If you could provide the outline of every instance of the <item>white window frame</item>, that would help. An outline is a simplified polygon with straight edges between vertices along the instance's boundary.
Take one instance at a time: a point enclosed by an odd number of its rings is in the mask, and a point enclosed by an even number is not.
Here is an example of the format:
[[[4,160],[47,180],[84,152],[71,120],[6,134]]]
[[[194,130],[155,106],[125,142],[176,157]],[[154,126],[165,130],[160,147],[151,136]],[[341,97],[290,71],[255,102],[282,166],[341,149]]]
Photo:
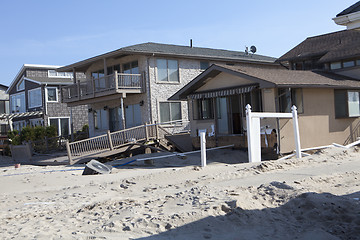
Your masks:
[[[41,107],[42,105],[42,94],[41,87],[37,87],[39,88],[35,88],[28,91],[28,106],[29,110],[31,108]],[[37,91],[40,90],[40,98],[41,102],[40,100],[40,105],[31,106],[30,104],[31,102],[30,98],[31,94],[29,93],[36,91]]]
[[[46,100],[47,100],[46,102],[54,103],[59,101],[58,92],[58,87],[46,87]],[[55,101],[51,100],[49,100],[48,91],[50,89],[55,89],[56,93],[56,99]]]
[[[161,121],[161,113],[160,104],[163,103],[170,103],[168,104],[175,103],[179,103],[180,105],[180,119],[176,120],[172,120],[170,119],[170,122],[175,121],[183,120],[182,119],[182,102],[180,101],[158,101],[158,119],[159,123],[164,123],[162,122]],[[170,117],[171,119],[171,104],[170,106]]]
[[[52,69],[50,70],[48,70],[48,77],[51,78],[73,78],[73,74],[72,72],[61,72],[61,74],[65,73],[63,74],[65,75],[60,75],[60,72],[55,71],[57,70]],[[54,73],[56,74],[53,74]]]
[[[22,79],[17,83],[16,87],[17,91],[21,91],[25,89],[25,79],[24,78],[20,78]],[[20,86],[23,82],[23,87],[20,88]]]
[[[23,113],[26,112],[26,97],[25,92],[19,92],[21,93],[12,94],[9,96],[10,102],[9,106],[10,112],[11,114],[12,112],[12,105],[13,100],[12,98],[16,96],[23,95],[24,95],[24,111],[19,111],[19,113]],[[17,113],[15,108],[14,114],[15,113]]]
[[[165,84],[173,84],[177,85],[180,84],[180,73],[179,60],[175,59],[161,58],[157,58],[156,61],[156,83]],[[159,75],[158,60],[165,60],[166,62],[167,68],[167,81],[162,81],[159,79]],[[169,65],[168,61],[176,61],[177,63],[177,75],[178,81],[169,81]]]
[[[71,126],[70,117],[49,117],[48,120],[48,126],[52,126],[50,124],[50,120],[52,119],[56,119],[58,120],[57,123],[58,136],[62,136],[61,130],[60,119],[68,119],[69,121],[69,136],[71,133]]]

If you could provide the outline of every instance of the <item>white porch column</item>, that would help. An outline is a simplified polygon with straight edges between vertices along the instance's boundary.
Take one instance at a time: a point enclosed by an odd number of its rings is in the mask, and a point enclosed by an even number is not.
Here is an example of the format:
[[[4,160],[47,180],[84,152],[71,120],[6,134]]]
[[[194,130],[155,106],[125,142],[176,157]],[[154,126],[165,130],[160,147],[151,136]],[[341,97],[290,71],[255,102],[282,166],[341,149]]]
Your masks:
[[[206,130],[204,131],[199,131],[200,137],[201,153],[201,167],[205,167],[206,165]]]
[[[291,109],[292,109],[293,122],[294,134],[295,140],[296,152],[296,156],[297,158],[301,158],[301,147],[300,143],[299,126],[298,121],[297,108],[294,104]]]
[[[122,119],[122,124],[124,130],[126,126],[125,123],[125,116],[123,97],[121,97],[121,113],[122,117],[121,115]]]

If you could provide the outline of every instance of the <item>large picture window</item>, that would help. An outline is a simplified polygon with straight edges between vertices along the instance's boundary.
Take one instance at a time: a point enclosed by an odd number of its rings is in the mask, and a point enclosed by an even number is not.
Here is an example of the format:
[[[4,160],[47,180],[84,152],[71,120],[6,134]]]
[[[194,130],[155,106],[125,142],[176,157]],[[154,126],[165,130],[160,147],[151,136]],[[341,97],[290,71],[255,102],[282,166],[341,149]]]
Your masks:
[[[177,120],[181,120],[181,103],[179,102],[161,102],[159,103],[160,111],[160,122],[168,122]]]
[[[29,108],[33,108],[42,106],[42,99],[41,88],[37,88],[28,91],[28,102]]]
[[[303,113],[304,109],[303,108],[303,104],[302,89],[298,88],[290,89],[292,88],[279,88],[278,91],[278,95],[279,111],[284,113],[288,113],[291,112],[291,108],[294,104],[297,108],[298,113]]]
[[[19,94],[10,95],[10,109],[11,113],[24,113],[26,111],[25,102],[25,93],[23,92]]]
[[[360,96],[358,91],[342,90],[335,90],[334,94],[335,104],[335,117],[339,118],[348,117],[359,117],[360,115]]]
[[[175,60],[157,59],[157,73],[158,81],[161,82],[179,82],[179,77],[178,62],[179,61]]]
[[[193,101],[193,108],[194,120],[213,119],[214,116],[213,111],[213,100],[211,99],[198,99]]]
[[[49,125],[51,126],[55,126],[56,130],[57,128],[58,136],[68,136],[70,133],[70,122],[68,117],[61,117],[59,118],[49,118]]]

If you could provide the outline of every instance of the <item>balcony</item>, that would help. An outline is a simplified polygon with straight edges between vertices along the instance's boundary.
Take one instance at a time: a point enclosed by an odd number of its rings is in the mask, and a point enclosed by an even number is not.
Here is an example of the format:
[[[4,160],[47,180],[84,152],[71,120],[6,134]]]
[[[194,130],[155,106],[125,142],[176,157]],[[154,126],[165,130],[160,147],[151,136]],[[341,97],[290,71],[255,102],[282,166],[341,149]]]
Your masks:
[[[103,77],[97,78],[87,79],[84,81],[79,81],[75,84],[70,85],[62,88],[62,96],[63,102],[73,106],[97,102],[98,101],[115,99],[117,98],[126,96],[126,94],[135,94],[144,93],[145,89],[144,74],[129,74],[119,73],[115,71],[115,73]]]

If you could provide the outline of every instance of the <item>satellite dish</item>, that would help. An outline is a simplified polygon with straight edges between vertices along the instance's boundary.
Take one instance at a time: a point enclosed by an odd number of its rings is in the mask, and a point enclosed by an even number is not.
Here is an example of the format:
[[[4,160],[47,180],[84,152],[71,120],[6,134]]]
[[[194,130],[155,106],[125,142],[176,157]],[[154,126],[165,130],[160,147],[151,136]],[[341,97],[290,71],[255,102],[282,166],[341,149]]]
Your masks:
[[[250,49],[250,51],[254,54],[256,51],[257,50],[255,46],[251,46]]]

